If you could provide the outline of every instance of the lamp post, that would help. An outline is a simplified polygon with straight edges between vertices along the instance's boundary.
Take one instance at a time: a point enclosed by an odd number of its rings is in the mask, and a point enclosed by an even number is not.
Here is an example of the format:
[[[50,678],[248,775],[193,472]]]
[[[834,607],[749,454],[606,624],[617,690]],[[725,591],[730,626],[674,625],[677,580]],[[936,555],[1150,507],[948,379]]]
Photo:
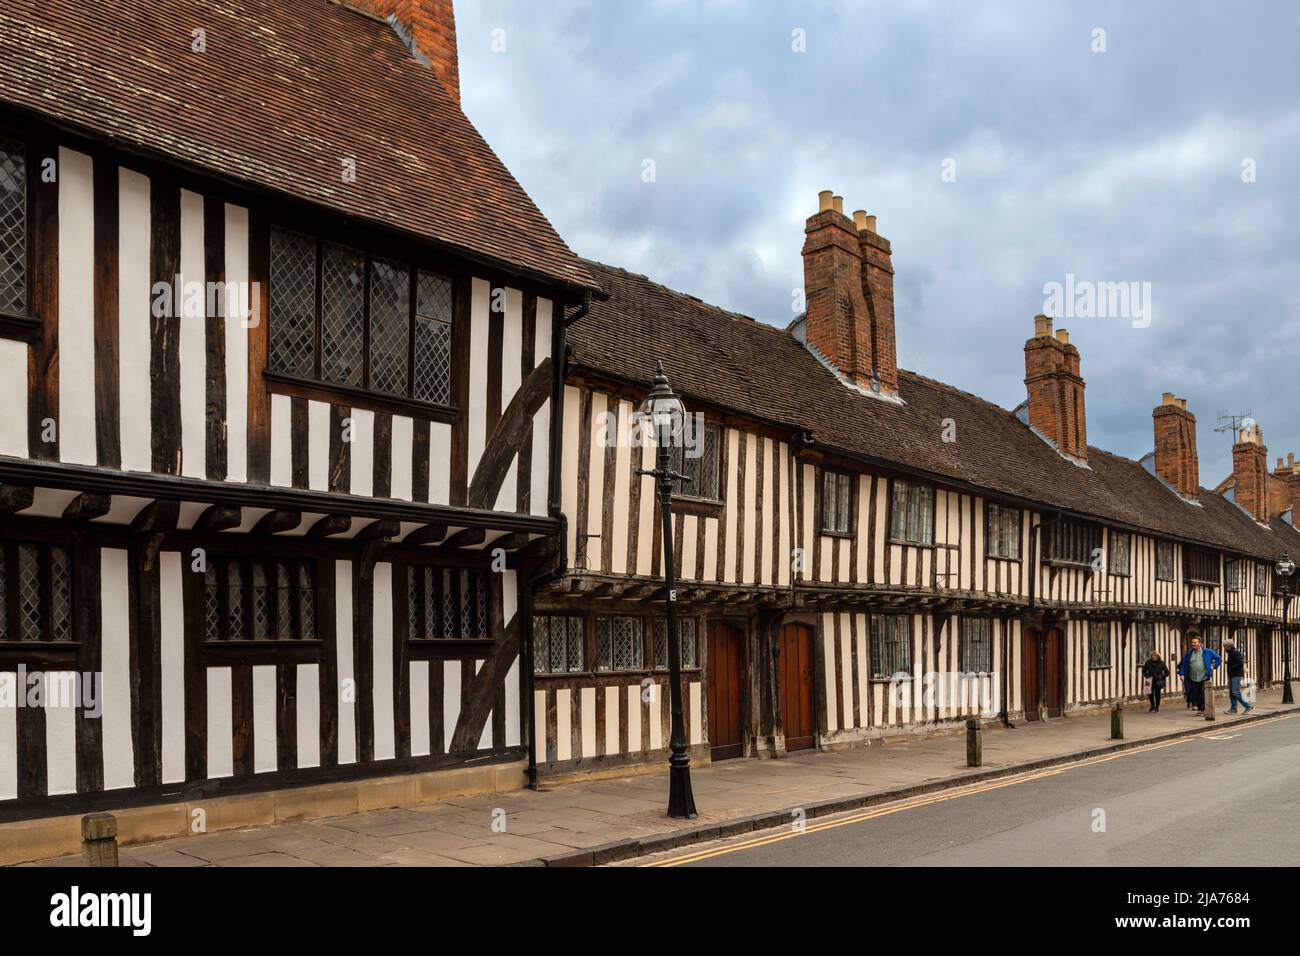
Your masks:
[[[681,401],[672,391],[663,369],[663,363],[659,360],[653,386],[642,407],[640,415],[642,424],[653,427],[657,445],[657,468],[636,470],[638,475],[648,475],[655,478],[661,512],[665,589],[671,719],[670,754],[670,780],[668,817],[691,820],[697,816],[690,779],[690,761],[684,724],[681,679],[681,660],[676,611],[677,590],[674,569],[674,550],[671,502],[675,482],[690,480],[671,468],[671,452],[685,425],[685,410]]]
[[[1276,563],[1274,569],[1280,580],[1280,585],[1282,596],[1282,633],[1284,657],[1284,683],[1282,703],[1287,704],[1294,703],[1291,684],[1290,661],[1290,637],[1287,625],[1290,596],[1289,587],[1289,579],[1296,569],[1296,565],[1289,556],[1289,552],[1285,551],[1282,556]]]

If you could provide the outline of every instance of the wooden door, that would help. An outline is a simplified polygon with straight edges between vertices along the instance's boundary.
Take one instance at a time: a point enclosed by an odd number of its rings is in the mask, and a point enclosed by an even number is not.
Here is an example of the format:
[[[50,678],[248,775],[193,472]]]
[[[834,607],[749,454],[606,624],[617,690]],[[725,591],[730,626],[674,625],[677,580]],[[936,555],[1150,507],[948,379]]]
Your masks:
[[[1256,682],[1258,686],[1267,686],[1273,683],[1272,669],[1271,642],[1271,632],[1263,629],[1257,629],[1256,634],[1255,660],[1257,669]]]
[[[740,629],[724,624],[714,624],[710,629],[708,637],[708,662],[707,702],[711,759],[715,761],[739,757],[743,752],[742,701],[744,682],[743,652],[744,636]]]
[[[1041,635],[1037,629],[1027,628],[1024,632],[1022,640],[1021,670],[1022,674],[1022,704],[1026,720],[1038,720],[1041,716],[1038,708],[1039,698],[1038,658]]]
[[[783,626],[781,633],[781,690],[782,712],[786,751],[812,748],[815,744],[813,689],[813,634],[811,628],[800,623]]]
[[[1048,717],[1061,717],[1063,710],[1063,688],[1061,659],[1063,647],[1063,635],[1059,629],[1053,629],[1047,636],[1044,665],[1044,705]]]

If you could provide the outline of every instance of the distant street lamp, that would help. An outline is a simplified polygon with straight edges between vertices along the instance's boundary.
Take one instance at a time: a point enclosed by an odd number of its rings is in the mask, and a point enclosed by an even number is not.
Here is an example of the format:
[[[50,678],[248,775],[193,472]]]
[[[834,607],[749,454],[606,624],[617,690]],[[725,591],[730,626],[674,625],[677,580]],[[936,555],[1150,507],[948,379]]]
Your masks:
[[[697,815],[690,778],[690,761],[684,724],[681,679],[681,659],[676,610],[677,591],[674,570],[674,550],[671,502],[675,482],[690,480],[671,468],[671,453],[675,443],[683,433],[686,419],[684,405],[673,392],[664,373],[663,364],[659,360],[653,386],[641,409],[640,416],[643,424],[654,428],[657,446],[657,468],[637,470],[637,474],[655,477],[661,513],[665,584],[671,724],[670,786],[668,816],[681,819],[694,819]]]
[[[1279,577],[1282,596],[1282,633],[1284,657],[1284,686],[1282,700],[1283,704],[1294,704],[1291,682],[1290,663],[1290,636],[1288,630],[1288,610],[1290,598],[1289,583],[1290,576],[1294,573],[1296,566],[1289,556],[1289,552],[1285,551],[1275,565],[1275,572]]]

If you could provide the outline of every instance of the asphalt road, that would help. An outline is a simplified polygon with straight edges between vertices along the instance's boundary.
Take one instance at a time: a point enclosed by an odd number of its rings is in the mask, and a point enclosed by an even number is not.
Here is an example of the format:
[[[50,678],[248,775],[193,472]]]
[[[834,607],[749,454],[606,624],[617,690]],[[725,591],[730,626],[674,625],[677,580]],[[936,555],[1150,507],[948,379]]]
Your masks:
[[[1284,718],[1207,730],[1206,734],[1008,779],[825,818],[808,819],[805,830],[772,830],[659,855],[641,864],[705,866],[1131,866],[1241,867],[1295,865],[1300,861],[1300,719]]]

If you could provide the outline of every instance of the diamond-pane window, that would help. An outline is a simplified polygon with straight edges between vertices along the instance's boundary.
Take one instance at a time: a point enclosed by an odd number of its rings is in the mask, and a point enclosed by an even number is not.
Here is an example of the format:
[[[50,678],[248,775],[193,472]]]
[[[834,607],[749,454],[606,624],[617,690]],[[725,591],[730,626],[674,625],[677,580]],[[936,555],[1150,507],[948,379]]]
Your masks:
[[[272,601],[265,568],[259,562],[253,565],[253,639],[265,639],[271,637],[271,612]]]
[[[237,562],[232,561],[226,567],[227,577],[229,640],[241,640],[246,638],[246,630],[245,626],[246,614],[245,592],[242,566]]]
[[[584,647],[583,618],[575,616],[540,615],[534,618],[534,672],[539,673],[563,673],[582,672],[584,665]]]
[[[694,617],[678,618],[677,622],[681,652],[681,667],[685,669],[697,668],[697,621]],[[654,622],[654,668],[659,669],[667,669],[669,665],[668,656],[667,624],[666,618],[656,618]]]
[[[597,622],[597,670],[644,670],[644,639],[642,618],[636,617],[598,617]]]
[[[271,232],[270,253],[270,307],[271,329],[270,360],[274,370],[302,377],[315,377],[316,242],[314,238],[280,228],[273,228]]]
[[[293,633],[292,610],[294,593],[290,580],[288,567],[283,563],[279,563],[275,566],[276,582],[276,589],[277,627],[276,636],[282,639],[290,637]]]
[[[219,640],[221,636],[221,596],[218,565],[214,562],[208,562],[205,572],[205,596],[204,601],[205,639],[211,641]]]
[[[410,295],[409,272],[404,265],[375,257],[372,261],[370,292],[370,389],[397,396],[407,394],[410,317]]]
[[[342,246],[325,243],[321,271],[322,296],[321,301],[321,376],[325,381],[360,388],[364,383],[364,309],[365,255]]]
[[[677,486],[676,494],[716,501],[720,499],[720,465],[721,431],[720,426],[701,423],[696,416],[688,416],[685,420],[685,437],[672,448],[671,458],[672,468],[689,479]]]
[[[412,565],[407,568],[409,606],[408,610],[409,634],[411,640],[468,639],[487,639],[491,637],[489,623],[490,582],[486,571],[479,569],[420,567]]]
[[[32,545],[20,545],[19,550],[20,587],[19,596],[19,624],[21,640],[41,640],[41,609],[40,586],[39,548]]]
[[[241,641],[250,638],[246,628],[248,595],[244,580],[251,573],[253,640],[315,640],[315,580],[311,561],[290,560],[266,562],[209,555],[205,577],[204,638],[209,641]]]
[[[26,316],[28,271],[27,262],[26,168],[25,152],[21,143],[0,139],[0,312]]]
[[[452,285],[447,279],[419,270],[417,280],[417,299],[414,350],[414,397],[420,400],[449,405],[451,399]]]
[[[310,564],[304,561],[299,563],[298,568],[299,579],[298,584],[298,602],[299,628],[296,636],[301,639],[315,639],[315,586]]]
[[[64,548],[54,547],[49,550],[50,566],[50,622],[51,638],[56,641],[66,642],[73,640],[72,627],[72,592],[68,553]]]

